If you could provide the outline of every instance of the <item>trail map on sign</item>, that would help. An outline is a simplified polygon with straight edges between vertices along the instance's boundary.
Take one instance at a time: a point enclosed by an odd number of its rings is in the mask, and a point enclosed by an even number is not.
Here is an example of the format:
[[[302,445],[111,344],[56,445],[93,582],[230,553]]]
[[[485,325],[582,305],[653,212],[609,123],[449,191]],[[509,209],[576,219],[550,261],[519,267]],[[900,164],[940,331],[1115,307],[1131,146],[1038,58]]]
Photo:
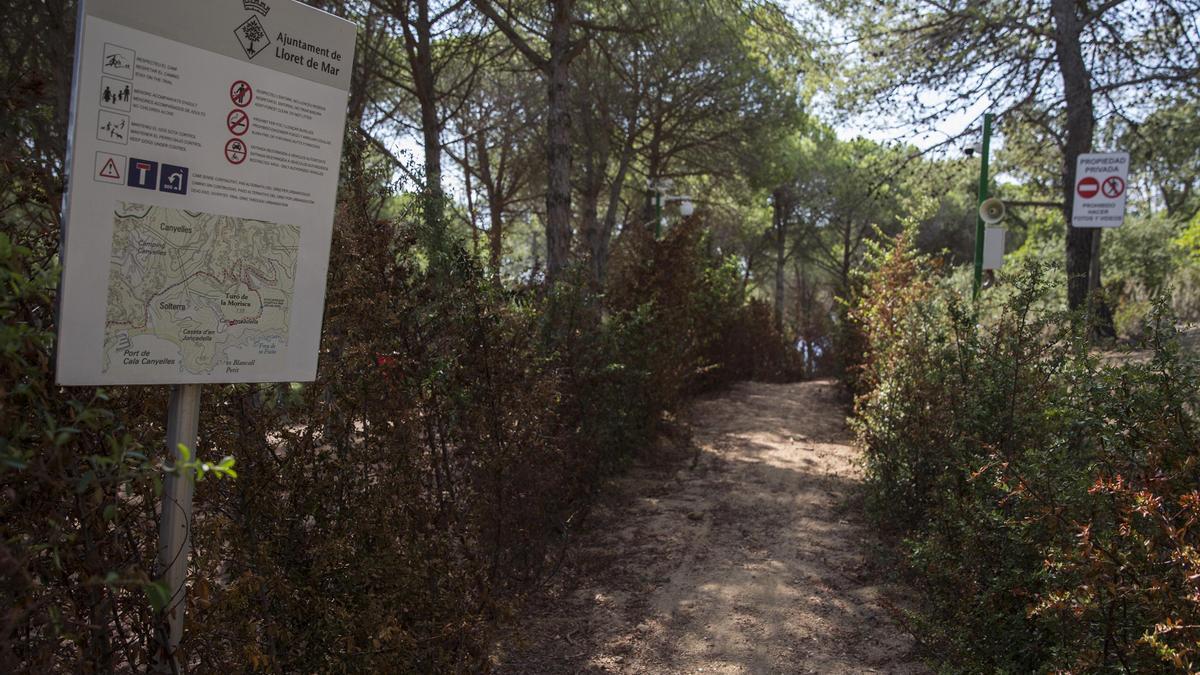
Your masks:
[[[114,218],[104,342],[104,373],[125,366],[151,366],[195,374],[253,371],[259,358],[280,354],[287,343],[300,236],[297,226],[118,201]]]

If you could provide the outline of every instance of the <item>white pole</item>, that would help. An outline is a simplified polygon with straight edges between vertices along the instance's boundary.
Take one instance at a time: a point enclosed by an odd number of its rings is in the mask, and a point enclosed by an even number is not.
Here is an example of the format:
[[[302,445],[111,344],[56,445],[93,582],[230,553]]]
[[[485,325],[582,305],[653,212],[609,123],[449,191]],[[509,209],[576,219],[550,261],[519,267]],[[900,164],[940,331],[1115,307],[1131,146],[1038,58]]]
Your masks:
[[[190,554],[191,541],[192,502],[194,486],[194,473],[189,471],[176,471],[165,475],[158,549],[158,578],[166,584],[170,597],[164,610],[165,627],[161,625],[157,669],[161,672],[179,672],[176,651],[181,640],[186,607],[184,586]],[[201,384],[183,384],[172,386],[168,414],[166,442],[168,456],[177,464],[182,458],[178,448],[180,444],[186,446],[195,460],[200,410]]]

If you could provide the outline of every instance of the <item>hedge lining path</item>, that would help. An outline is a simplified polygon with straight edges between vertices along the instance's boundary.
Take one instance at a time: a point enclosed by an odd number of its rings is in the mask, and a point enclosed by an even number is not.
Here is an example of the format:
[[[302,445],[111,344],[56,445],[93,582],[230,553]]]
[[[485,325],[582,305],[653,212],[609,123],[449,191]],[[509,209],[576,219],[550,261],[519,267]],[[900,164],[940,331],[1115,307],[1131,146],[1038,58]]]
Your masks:
[[[523,611],[525,622],[503,640],[494,658],[501,673],[923,673],[912,639],[898,625],[894,603],[906,597],[904,588],[884,583],[889,571],[877,565],[876,542],[858,513],[859,475],[835,381],[815,381],[788,385],[746,383],[716,397],[695,402],[690,412],[691,443],[665,442],[653,459],[640,461],[608,490],[609,496],[595,508],[559,579],[571,585],[551,588]]]

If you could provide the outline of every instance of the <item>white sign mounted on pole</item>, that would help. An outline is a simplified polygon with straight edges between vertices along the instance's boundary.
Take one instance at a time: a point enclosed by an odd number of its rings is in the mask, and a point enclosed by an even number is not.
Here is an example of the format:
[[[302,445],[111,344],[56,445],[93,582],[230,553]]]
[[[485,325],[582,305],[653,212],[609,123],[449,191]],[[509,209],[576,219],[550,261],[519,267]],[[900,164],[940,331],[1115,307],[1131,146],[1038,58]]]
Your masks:
[[[982,269],[987,270],[998,270],[1003,266],[1004,258],[1005,237],[1006,229],[998,227],[987,227],[985,232]]]
[[[59,309],[56,380],[64,385],[182,384],[311,380],[315,378],[335,199],[356,33],[354,24],[291,0],[83,0],[77,39],[68,158],[70,185],[64,200],[63,278]]]
[[[1071,226],[1079,228],[1106,228],[1117,227],[1122,224],[1125,213],[1129,164],[1129,154],[1125,152],[1089,153],[1079,155],[1077,162]]]

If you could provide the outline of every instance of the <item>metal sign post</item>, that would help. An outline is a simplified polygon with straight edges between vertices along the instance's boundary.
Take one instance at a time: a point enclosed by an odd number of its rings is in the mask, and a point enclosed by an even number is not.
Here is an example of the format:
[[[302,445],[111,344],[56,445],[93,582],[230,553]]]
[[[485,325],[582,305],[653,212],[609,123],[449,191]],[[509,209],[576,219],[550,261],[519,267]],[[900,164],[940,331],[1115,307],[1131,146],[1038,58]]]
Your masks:
[[[977,206],[981,205],[988,197],[988,178],[991,128],[993,117],[992,113],[985,113],[984,117],[980,179]],[[981,215],[977,215],[974,264],[973,298],[977,298],[981,287],[984,263],[985,224]]]
[[[186,601],[185,583],[191,545],[192,502],[194,486],[194,471],[177,468],[183,457],[179,446],[188,448],[194,460],[198,436],[198,427],[202,384],[184,384],[172,386],[168,414],[166,444],[168,457],[172,458],[175,469],[165,475],[158,550],[158,578],[168,587],[169,599],[163,611],[164,625],[160,627],[159,653],[156,660],[159,672],[177,672],[176,651],[182,638]]]

